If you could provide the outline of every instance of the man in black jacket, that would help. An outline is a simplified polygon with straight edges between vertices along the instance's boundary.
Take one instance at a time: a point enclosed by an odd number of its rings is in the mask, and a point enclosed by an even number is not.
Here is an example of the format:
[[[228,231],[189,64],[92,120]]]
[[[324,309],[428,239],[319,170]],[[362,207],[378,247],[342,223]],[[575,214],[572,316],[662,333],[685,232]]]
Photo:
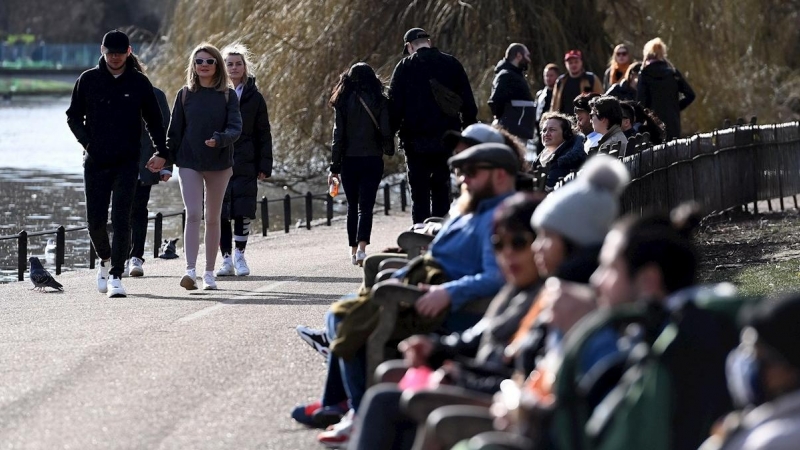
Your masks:
[[[102,56],[97,66],[84,72],[75,83],[70,106],[66,112],[68,125],[84,149],[84,176],[88,227],[91,241],[101,261],[97,276],[97,290],[111,297],[125,297],[126,293],[120,280],[130,247],[131,238],[130,217],[138,175],[142,118],[159,155],[166,155],[166,136],[162,121],[162,115],[152,86],[146,76],[135,70],[128,36],[116,29],[104,35],[101,47]],[[109,246],[109,238],[106,228],[109,204],[112,199],[113,244]]]
[[[414,28],[405,33],[403,54],[407,55],[395,67],[389,88],[391,131],[399,131],[400,145],[405,150],[412,201],[412,218],[415,223],[420,223],[431,216],[443,216],[447,214],[450,200],[449,195],[450,172],[447,161],[451,154],[442,142],[443,135],[450,130],[458,131],[477,121],[477,109],[468,78],[462,64],[454,57],[431,46],[430,35],[420,28]]]
[[[525,45],[518,43],[512,43],[506,51],[505,58],[499,61],[495,69],[496,74],[492,84],[492,90],[488,103],[497,122],[512,134],[526,142],[534,137],[535,111],[535,106],[529,85],[524,75],[530,63],[530,53]]]

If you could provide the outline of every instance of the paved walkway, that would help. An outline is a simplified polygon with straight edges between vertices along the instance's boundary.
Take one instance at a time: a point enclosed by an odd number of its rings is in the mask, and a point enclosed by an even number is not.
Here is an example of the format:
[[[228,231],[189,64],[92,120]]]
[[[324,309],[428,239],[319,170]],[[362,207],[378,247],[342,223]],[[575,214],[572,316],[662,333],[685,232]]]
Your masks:
[[[324,312],[331,302],[357,288],[363,273],[348,262],[344,222],[335,222],[333,226],[251,238],[247,253],[253,276],[218,279],[219,291],[185,291],[177,285],[184,268],[183,259],[146,261],[144,278],[122,280],[129,294],[127,299],[109,299],[95,291],[93,271],[81,270],[57,276],[66,292],[42,294],[31,291],[29,281],[0,285],[0,444],[5,449],[90,449],[94,448],[203,449],[317,449],[316,432],[297,425],[288,417],[293,405],[319,396],[324,373],[323,359],[296,336],[294,325],[321,326]],[[375,215],[372,252],[394,244],[395,237],[411,223],[409,216],[398,212],[390,217]]]

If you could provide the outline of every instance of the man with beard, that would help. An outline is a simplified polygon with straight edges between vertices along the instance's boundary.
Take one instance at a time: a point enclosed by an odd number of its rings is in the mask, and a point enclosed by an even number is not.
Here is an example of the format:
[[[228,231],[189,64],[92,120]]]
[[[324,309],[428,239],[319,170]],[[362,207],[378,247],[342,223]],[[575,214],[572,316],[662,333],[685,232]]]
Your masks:
[[[392,281],[418,287],[421,292],[413,307],[399,317],[395,334],[409,335],[430,332],[436,329],[450,333],[463,331],[478,322],[481,316],[464,311],[466,305],[477,300],[494,296],[503,284],[503,278],[497,265],[491,240],[493,214],[497,206],[515,191],[516,174],[519,169],[519,159],[509,146],[502,144],[488,143],[474,146],[449,159],[449,165],[458,170],[460,181],[466,185],[465,193],[469,198],[462,214],[450,219],[434,239],[427,254],[414,260],[394,273]],[[328,360],[328,374],[322,399],[309,405],[298,406],[291,415],[294,419],[307,425],[322,426],[340,403],[347,400],[351,412],[332,429],[321,434],[318,439],[324,443],[341,443],[349,438],[353,416],[357,414],[367,383],[365,346],[367,339],[377,324],[378,306],[371,303],[371,293],[365,290],[357,298],[335,302],[326,314],[327,336],[332,348]],[[410,322],[425,329],[409,329]]]
[[[506,51],[505,58],[499,61],[495,69],[496,74],[492,84],[492,90],[488,103],[496,122],[512,134],[526,142],[534,137],[535,111],[535,104],[525,75],[530,63],[530,53],[525,45],[518,43],[512,43]]]
[[[131,246],[131,213],[139,172],[142,119],[157,150],[155,156],[167,156],[166,135],[162,121],[162,115],[153,87],[147,77],[136,69],[128,36],[121,31],[111,30],[103,37],[101,48],[102,55],[97,66],[81,74],[74,86],[70,106],[66,112],[68,126],[84,149],[84,176],[88,230],[94,249],[101,260],[97,275],[97,290],[109,297],[127,297],[120,280]],[[107,228],[109,202],[112,208],[113,244],[109,245]]]

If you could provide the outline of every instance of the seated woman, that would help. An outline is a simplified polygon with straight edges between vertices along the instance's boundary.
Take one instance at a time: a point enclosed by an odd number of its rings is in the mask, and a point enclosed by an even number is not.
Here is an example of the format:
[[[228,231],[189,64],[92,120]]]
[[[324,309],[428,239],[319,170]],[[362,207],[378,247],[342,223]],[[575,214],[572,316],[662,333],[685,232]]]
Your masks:
[[[571,172],[578,170],[586,160],[587,155],[583,148],[584,142],[583,136],[578,133],[576,127],[571,118],[563,114],[554,112],[548,112],[543,115],[540,126],[542,142],[544,149],[534,163],[533,168],[534,173],[543,168],[546,174],[545,192],[551,192],[559,180]]]

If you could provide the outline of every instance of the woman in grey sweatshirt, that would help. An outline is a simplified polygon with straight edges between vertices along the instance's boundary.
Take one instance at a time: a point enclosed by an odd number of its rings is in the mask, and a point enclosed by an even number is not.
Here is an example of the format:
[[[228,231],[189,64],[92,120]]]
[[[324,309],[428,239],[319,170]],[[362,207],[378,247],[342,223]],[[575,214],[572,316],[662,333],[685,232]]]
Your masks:
[[[203,289],[217,289],[213,270],[217,254],[220,237],[220,219],[223,199],[228,182],[232,174],[233,156],[233,144],[241,135],[242,123],[237,95],[229,86],[230,82],[225,69],[221,66],[223,59],[218,49],[212,45],[205,43],[195,48],[191,55],[187,72],[187,85],[178,92],[174,103],[167,141],[170,159],[179,167],[178,172],[181,190],[186,212],[186,224],[184,234],[184,245],[186,264],[186,272],[179,284],[187,290],[198,289],[195,266],[199,250],[199,230],[201,220],[205,217],[205,245],[206,259],[203,277]],[[205,214],[203,214],[203,195],[205,189]]]

